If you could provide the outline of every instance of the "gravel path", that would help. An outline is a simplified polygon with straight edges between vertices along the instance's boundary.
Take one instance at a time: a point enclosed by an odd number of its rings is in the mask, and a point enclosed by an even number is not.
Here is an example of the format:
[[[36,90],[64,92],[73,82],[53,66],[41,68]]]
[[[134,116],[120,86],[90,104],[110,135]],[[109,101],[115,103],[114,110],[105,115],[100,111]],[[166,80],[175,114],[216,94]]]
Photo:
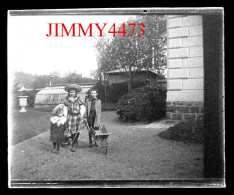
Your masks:
[[[102,148],[95,147],[91,148],[88,147],[88,133],[86,130],[82,132],[79,138],[79,147],[74,154],[70,151],[66,152],[66,148],[61,148],[59,155],[52,153],[52,144],[49,140],[49,131],[48,131],[14,146],[9,150],[11,158],[10,170],[12,179],[27,180],[119,180],[143,180],[202,179],[203,171],[203,146],[199,144],[188,144],[162,139],[157,136],[158,133],[167,129],[169,125],[162,121],[147,125],[141,123],[129,124],[119,122],[115,112],[102,112],[102,119],[103,123],[111,134],[108,139],[110,147],[107,156],[103,154]]]

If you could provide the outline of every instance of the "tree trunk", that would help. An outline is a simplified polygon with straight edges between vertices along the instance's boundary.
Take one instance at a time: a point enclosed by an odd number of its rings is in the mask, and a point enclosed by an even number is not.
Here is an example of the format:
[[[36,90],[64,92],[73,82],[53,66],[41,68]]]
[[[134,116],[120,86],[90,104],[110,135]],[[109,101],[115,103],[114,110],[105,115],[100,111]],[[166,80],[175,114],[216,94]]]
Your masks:
[[[132,89],[132,75],[131,66],[129,66],[128,79],[128,91],[129,93]]]
[[[102,76],[100,71],[99,74],[99,83],[102,84]]]

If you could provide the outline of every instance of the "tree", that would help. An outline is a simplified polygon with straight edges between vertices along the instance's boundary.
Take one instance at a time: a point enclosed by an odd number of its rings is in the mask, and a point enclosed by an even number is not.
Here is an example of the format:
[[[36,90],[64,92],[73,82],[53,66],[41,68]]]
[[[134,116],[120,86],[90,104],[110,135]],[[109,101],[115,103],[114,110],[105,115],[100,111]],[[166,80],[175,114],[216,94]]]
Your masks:
[[[135,72],[144,69],[148,69],[148,70],[153,68],[160,73],[160,70],[164,70],[166,65],[166,21],[165,16],[159,15],[150,15],[146,16],[138,16],[134,19],[130,19],[115,29],[118,33],[111,39],[102,39],[103,37],[99,38],[96,44],[96,46],[98,53],[99,72],[105,72],[111,70],[118,69],[128,73],[127,75],[128,81],[128,91],[131,91],[132,87],[132,83]],[[143,32],[142,27],[146,33],[142,36]],[[125,36],[122,35],[126,32]],[[136,25],[134,29],[134,24]]]
[[[14,73],[14,84],[19,83],[17,84],[21,84],[26,88],[33,88],[33,82],[35,81],[36,75],[30,74],[31,73],[26,73],[21,71],[17,71],[15,72]]]
[[[108,60],[109,56],[108,55],[108,47],[110,43],[111,39],[104,33],[103,37],[95,37],[95,42],[93,47],[96,55],[96,57],[98,68],[96,71],[92,71],[91,75],[98,79],[101,84],[103,79],[103,78],[105,75],[104,73],[111,68]]]

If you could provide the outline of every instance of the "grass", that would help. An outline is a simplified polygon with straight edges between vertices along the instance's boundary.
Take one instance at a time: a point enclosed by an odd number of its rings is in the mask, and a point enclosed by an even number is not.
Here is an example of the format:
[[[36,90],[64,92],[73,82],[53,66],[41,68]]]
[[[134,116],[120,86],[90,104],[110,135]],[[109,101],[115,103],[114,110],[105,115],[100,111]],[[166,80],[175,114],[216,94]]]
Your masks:
[[[36,110],[31,108],[27,108],[27,112],[23,113],[20,113],[19,110],[14,110],[14,111],[11,117],[11,120],[13,124],[12,133],[12,145],[14,145],[23,141],[31,138],[35,136],[48,130],[50,126],[49,127],[50,123],[49,121],[52,113],[48,112],[44,112]]]
[[[41,109],[27,108],[26,107],[27,112],[23,113],[19,113],[19,109],[14,110],[14,111],[11,117],[11,120],[13,124],[12,135],[12,145],[14,145],[31,138],[48,130],[50,126],[49,127],[50,123],[49,121],[52,113],[45,109]],[[107,104],[103,104],[103,111],[106,111],[115,110],[116,104],[113,104],[109,103]]]
[[[177,124],[165,131],[159,133],[158,136],[165,139],[171,139],[169,140],[179,141],[187,143],[196,143],[201,144],[204,142],[204,138],[203,133],[204,129],[203,120],[198,120],[195,122],[188,121],[186,122],[181,122]]]
[[[118,115],[113,111],[102,112],[101,120],[101,124],[104,124],[110,134],[108,141],[109,146],[107,155],[103,155],[103,148],[94,147],[90,148],[88,144],[88,133],[86,129],[82,131],[79,137],[79,146],[76,152],[72,152],[66,148],[61,147],[60,155],[52,153],[52,144],[49,140],[49,130],[33,138],[12,147],[12,152],[10,169],[12,179],[29,180],[48,180],[52,181],[61,180],[137,180],[179,179],[194,179],[203,177],[203,149],[202,145],[194,144],[187,144],[159,138],[157,134],[165,129],[160,126],[153,128],[142,128],[142,125],[123,123],[118,120]],[[48,126],[48,120],[51,113],[32,110],[28,110],[28,113],[15,113],[22,120],[18,123],[26,127],[28,132],[32,129],[42,130]]]

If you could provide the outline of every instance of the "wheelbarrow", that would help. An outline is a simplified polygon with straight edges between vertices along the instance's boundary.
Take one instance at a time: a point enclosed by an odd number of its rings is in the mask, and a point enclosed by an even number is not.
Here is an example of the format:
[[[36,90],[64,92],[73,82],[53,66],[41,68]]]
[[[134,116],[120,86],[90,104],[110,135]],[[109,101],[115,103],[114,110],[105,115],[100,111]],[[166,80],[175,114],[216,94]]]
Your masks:
[[[107,140],[110,134],[111,136],[111,134],[110,132],[109,134],[105,126],[103,124],[102,128],[100,125],[98,130],[94,130],[93,128],[89,126],[86,120],[84,120],[87,128],[91,133],[93,139],[96,145],[97,146],[101,148],[104,148],[104,154],[106,155],[108,151],[108,146],[109,148]]]

